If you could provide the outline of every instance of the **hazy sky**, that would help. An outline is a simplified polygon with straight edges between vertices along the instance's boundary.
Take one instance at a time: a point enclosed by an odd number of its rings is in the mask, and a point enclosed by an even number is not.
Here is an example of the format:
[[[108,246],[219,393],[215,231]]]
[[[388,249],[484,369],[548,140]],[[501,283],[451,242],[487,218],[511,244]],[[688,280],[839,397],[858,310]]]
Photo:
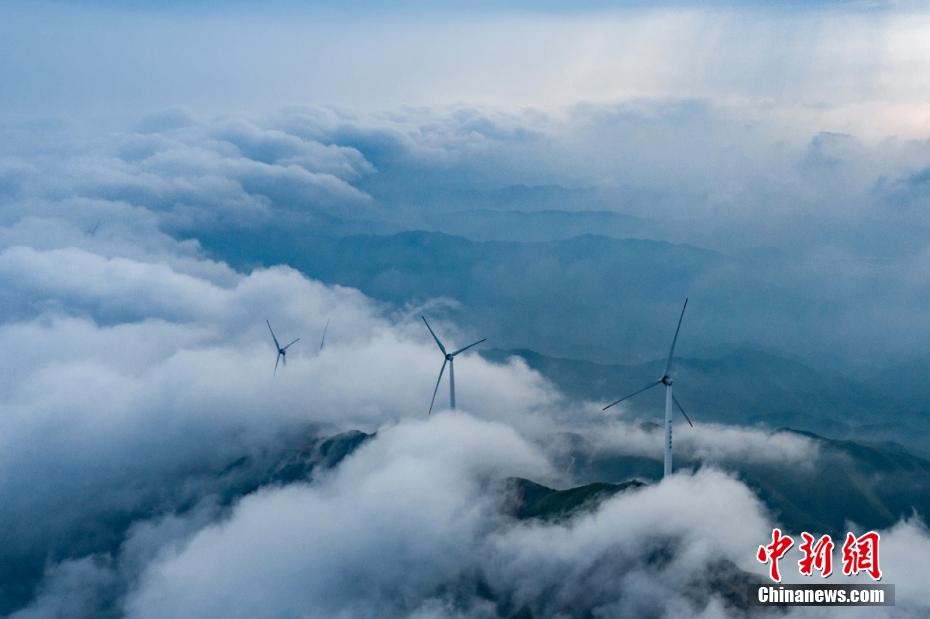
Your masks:
[[[930,95],[930,16],[911,3],[721,3],[700,10],[685,3],[664,3],[657,7],[635,2],[610,10],[606,3],[560,4],[507,3],[506,7],[466,12],[463,2],[436,8],[429,3],[409,2],[396,7],[380,2],[354,2],[337,10],[314,3],[284,2],[234,5],[221,11],[214,3],[75,2],[6,2],[0,29],[0,109],[6,114],[90,115],[115,118],[181,103],[206,111],[255,111],[308,102],[374,110],[415,105],[471,104],[557,108],[583,101],[602,102],[634,97],[708,98],[720,102],[752,103],[760,114],[790,114],[795,123],[817,124],[819,129],[872,135],[928,133],[930,121],[924,107]]]

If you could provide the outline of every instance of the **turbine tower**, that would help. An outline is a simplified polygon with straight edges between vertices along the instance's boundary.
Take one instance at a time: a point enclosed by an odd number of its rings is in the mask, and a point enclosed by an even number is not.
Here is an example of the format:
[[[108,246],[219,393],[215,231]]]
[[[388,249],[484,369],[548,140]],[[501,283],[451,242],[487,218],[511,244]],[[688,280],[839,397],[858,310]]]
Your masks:
[[[449,383],[450,387],[450,409],[454,410],[456,406],[455,393],[454,364],[454,357],[474,346],[486,341],[486,337],[482,339],[450,353],[446,349],[434,332],[425,317],[421,315],[422,320],[423,320],[441,352],[444,356],[444,360],[437,381],[432,398],[428,414],[430,414],[434,404],[438,390],[446,365],[448,364],[450,369]]]
[[[295,339],[285,346],[283,347],[280,345],[271,326],[269,321],[266,318],[266,323],[272,336],[277,352],[276,361],[273,374],[275,374],[280,361],[286,366],[286,356],[288,348],[300,340],[300,338]]]
[[[674,353],[684,313],[687,306],[688,299],[686,297],[681,313],[662,376],[659,380],[613,402],[603,408],[604,411],[621,402],[661,384],[665,385],[665,433],[664,456],[664,478],[672,474],[672,412],[673,404],[677,407],[692,428],[693,424],[682,406],[672,392],[674,380],[672,372]]]

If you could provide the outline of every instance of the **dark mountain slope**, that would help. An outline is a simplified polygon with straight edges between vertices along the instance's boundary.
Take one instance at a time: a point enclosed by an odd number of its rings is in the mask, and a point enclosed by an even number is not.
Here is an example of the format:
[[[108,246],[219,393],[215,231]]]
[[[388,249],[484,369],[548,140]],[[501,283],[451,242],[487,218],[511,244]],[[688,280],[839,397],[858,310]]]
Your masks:
[[[602,501],[620,492],[636,489],[643,486],[643,482],[633,480],[615,484],[597,482],[563,490],[556,490],[523,478],[509,478],[506,483],[504,510],[518,519],[540,518],[546,520],[561,520],[584,510],[594,508]]]
[[[756,350],[736,349],[711,359],[681,358],[676,361],[676,395],[696,422],[717,422],[738,425],[762,424],[771,428],[790,427],[835,437],[868,440],[894,440],[904,444],[912,451],[924,453],[930,431],[930,422],[921,412],[889,399],[869,386],[850,378],[819,371],[798,361]],[[503,361],[512,356],[520,357],[572,398],[608,403],[656,380],[663,370],[664,359],[637,365],[610,365],[572,359],[550,357],[528,350],[491,350],[480,353],[490,360]],[[664,408],[663,391],[656,389],[631,400],[626,406],[631,413],[644,419],[661,421]]]
[[[50,536],[45,547],[23,554],[0,550],[0,614],[5,614],[27,603],[31,599],[46,566],[64,560],[93,555],[112,555],[116,553],[130,527],[135,523],[166,514],[187,514],[202,500],[217,496],[220,507],[228,507],[242,497],[264,486],[281,485],[298,481],[309,481],[316,472],[334,467],[373,435],[352,431],[328,437],[318,435],[313,428],[303,433],[283,438],[273,451],[247,454],[212,470],[208,467],[199,470],[178,472],[178,476],[147,480],[131,493],[134,501],[125,501],[124,509],[87,511],[88,516],[69,536]],[[111,505],[117,503],[111,500],[100,503]],[[114,491],[129,494],[124,488]],[[89,497],[90,502],[100,497]]]
[[[851,441],[830,439],[809,433],[796,433],[810,438],[814,443],[809,466],[779,462],[728,463],[720,466],[745,482],[766,504],[777,521],[793,531],[820,531],[838,535],[845,532],[848,521],[870,529],[887,528],[901,519],[915,515],[930,523],[930,460],[913,455],[899,445],[883,443],[867,444]],[[577,457],[577,476],[581,479],[615,483],[634,478],[658,479],[661,475],[660,453],[653,459],[625,456],[595,457],[579,453]],[[676,456],[675,470],[698,468],[705,464]]]

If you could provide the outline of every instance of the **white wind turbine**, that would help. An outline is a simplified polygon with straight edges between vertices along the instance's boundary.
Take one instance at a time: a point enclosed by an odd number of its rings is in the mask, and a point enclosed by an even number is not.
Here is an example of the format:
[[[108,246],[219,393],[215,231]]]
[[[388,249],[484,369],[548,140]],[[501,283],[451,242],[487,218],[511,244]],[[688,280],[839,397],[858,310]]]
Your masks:
[[[455,393],[454,362],[454,357],[472,347],[486,341],[486,337],[482,339],[450,353],[446,349],[434,332],[425,317],[421,316],[429,331],[443,355],[444,359],[434,391],[431,402],[428,414],[430,414],[434,404],[440,382],[447,364],[449,365],[450,373],[449,379],[450,389],[450,408],[454,410],[456,406]]]
[[[659,380],[613,402],[603,408],[604,411],[621,402],[661,384],[665,385],[666,392],[665,405],[665,434],[664,457],[664,478],[672,474],[672,408],[674,403],[692,428],[693,424],[682,406],[674,395],[672,387],[674,381],[672,370],[674,352],[683,317],[688,301],[686,297],[681,313],[662,376]]]
[[[269,321],[266,319],[266,323],[272,336],[277,352],[276,361],[273,374],[275,374],[280,361],[286,366],[286,356],[288,348],[300,340],[300,338],[295,339],[288,344],[282,347],[279,343],[271,326]]]

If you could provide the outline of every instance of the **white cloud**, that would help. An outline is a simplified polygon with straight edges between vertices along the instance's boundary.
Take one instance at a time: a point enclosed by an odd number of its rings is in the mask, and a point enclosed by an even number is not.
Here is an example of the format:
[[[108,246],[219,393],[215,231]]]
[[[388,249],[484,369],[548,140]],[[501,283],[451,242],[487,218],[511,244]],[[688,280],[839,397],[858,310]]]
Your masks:
[[[244,617],[279,614],[326,617],[345,616],[401,616],[474,568],[474,549],[496,519],[494,500],[482,491],[490,478],[505,474],[545,474],[546,460],[505,425],[481,421],[459,414],[446,413],[427,420],[413,421],[381,430],[377,439],[363,447],[329,478],[313,486],[295,485],[250,496],[240,503],[229,521],[204,529],[179,553],[152,564],[127,604],[130,617],[180,615]]]
[[[818,458],[819,450],[818,444],[805,436],[789,432],[721,425],[712,423],[699,423],[692,428],[680,419],[675,419],[673,427],[674,449],[677,456],[696,461],[734,465],[738,463],[757,464],[774,464],[805,468],[812,467]],[[613,454],[634,455],[652,457],[661,453],[664,436],[664,422],[660,418],[654,425],[646,425],[636,422],[615,421],[599,424],[601,427],[586,429],[583,433],[596,453],[607,455]]]
[[[284,267],[238,275],[219,265],[190,268],[199,258],[184,258],[177,267],[143,251],[132,258],[108,257],[73,247],[37,249],[16,245],[0,250],[0,276],[7,298],[25,316],[38,311],[38,317],[4,322],[0,328],[4,394],[0,406],[0,489],[14,499],[0,505],[0,521],[12,537],[8,552],[44,552],[41,540],[56,539],[66,546],[81,527],[97,526],[96,520],[113,511],[130,518],[183,490],[185,476],[204,474],[242,455],[270,448],[282,432],[294,433],[311,422],[335,430],[361,427],[372,430],[400,419],[425,415],[439,365],[432,343],[422,326],[389,318],[383,309],[353,289],[325,286]],[[554,390],[523,365],[494,366],[471,354],[459,358],[459,404],[486,418],[501,418],[529,428],[541,425],[534,412],[548,407]],[[267,317],[282,337],[302,337],[289,356],[289,364],[273,377],[274,350],[264,321]],[[331,319],[326,351],[316,351],[323,324]]]

